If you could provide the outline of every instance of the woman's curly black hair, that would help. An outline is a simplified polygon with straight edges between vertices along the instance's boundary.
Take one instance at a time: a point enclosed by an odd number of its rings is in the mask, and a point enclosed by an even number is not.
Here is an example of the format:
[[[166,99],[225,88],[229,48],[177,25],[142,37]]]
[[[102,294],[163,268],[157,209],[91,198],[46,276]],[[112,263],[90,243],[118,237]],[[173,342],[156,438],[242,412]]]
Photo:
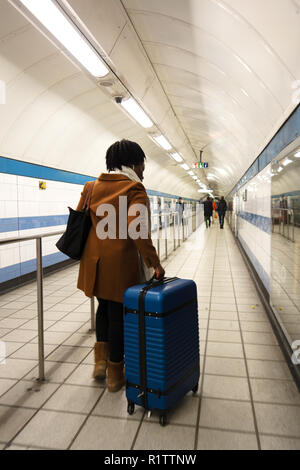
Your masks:
[[[132,167],[133,165],[136,166],[141,164],[145,161],[146,157],[141,147],[135,142],[124,139],[116,142],[108,148],[106,155],[106,165],[109,172],[117,169],[121,169],[122,166]]]

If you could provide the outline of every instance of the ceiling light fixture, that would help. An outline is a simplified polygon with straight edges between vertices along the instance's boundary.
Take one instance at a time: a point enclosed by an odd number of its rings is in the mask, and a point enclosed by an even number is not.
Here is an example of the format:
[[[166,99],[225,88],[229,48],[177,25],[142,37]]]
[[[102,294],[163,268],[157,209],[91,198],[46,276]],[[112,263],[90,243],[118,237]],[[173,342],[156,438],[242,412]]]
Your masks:
[[[20,0],[21,2],[52,35],[61,43],[64,48],[70,52],[72,56],[88,70],[93,76],[98,78],[103,77],[109,73],[109,69],[104,64],[99,55],[85,39],[76,27],[72,25],[56,5],[50,0]]]
[[[161,146],[163,149],[167,150],[171,150],[172,147],[165,137],[162,135],[158,135],[160,136],[154,136],[153,138],[157,144]]]
[[[179,163],[183,162],[183,159],[179,153],[175,152],[176,153],[172,153],[171,156],[175,161]]]
[[[218,168],[220,169],[217,169],[217,170],[220,174],[224,176],[228,176],[228,174],[226,170],[222,169]]]
[[[182,164],[181,166],[184,170],[189,171],[190,168],[189,167],[187,164]]]
[[[298,150],[294,155],[295,158],[300,158],[300,150]]]
[[[129,99],[121,101],[121,106],[144,128],[149,128],[153,126],[153,123],[146,114],[136,101],[131,97]]]

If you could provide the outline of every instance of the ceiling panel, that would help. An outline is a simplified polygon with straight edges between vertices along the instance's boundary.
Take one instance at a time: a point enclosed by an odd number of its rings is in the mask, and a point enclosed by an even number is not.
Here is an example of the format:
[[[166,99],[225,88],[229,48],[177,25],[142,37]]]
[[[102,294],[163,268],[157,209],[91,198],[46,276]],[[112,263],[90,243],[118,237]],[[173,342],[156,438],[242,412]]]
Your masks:
[[[123,3],[141,41],[178,118],[196,152],[203,146],[209,144],[204,152],[215,173],[224,165],[224,156],[231,175],[226,181],[228,192],[232,181],[236,183],[295,107],[292,101],[293,85],[299,69],[300,35],[300,6],[297,14],[297,0],[252,1],[228,0],[163,0],[124,0]],[[277,33],[288,31],[288,38],[285,45],[285,35]],[[279,28],[279,18],[282,11],[282,23]]]
[[[0,109],[0,155],[94,176],[106,170],[105,155],[107,148],[114,142],[122,138],[129,138],[138,142],[145,150],[147,157],[145,181],[149,189],[160,190],[189,197],[197,197],[197,186],[189,179],[181,178],[186,174],[174,164],[170,157],[152,142],[145,131],[124,113],[112,98],[75,65],[52,43],[32,25],[11,5],[7,1],[0,0],[0,24],[3,34],[0,40],[0,61],[1,79],[6,80],[7,101]],[[146,93],[156,78],[154,74],[145,88],[145,82],[141,81],[139,92]],[[132,48],[132,44],[124,42],[119,52],[112,46],[118,58],[121,54],[126,57],[126,47]],[[160,113],[162,121],[168,117],[168,108]],[[124,31],[128,39],[133,28],[129,25]],[[147,57],[141,45],[141,52]],[[145,66],[140,63],[140,71]]]

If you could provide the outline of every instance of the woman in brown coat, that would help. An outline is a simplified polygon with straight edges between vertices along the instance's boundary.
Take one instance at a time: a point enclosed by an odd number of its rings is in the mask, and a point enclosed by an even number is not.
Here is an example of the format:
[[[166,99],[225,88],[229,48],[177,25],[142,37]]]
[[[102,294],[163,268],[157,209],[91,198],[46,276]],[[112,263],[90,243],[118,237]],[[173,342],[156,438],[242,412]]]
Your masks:
[[[95,356],[94,378],[105,378],[107,373],[107,386],[109,391],[117,391],[124,385],[123,360],[124,351],[123,338],[123,295],[127,288],[149,279],[154,274],[157,280],[164,276],[164,272],[151,239],[151,227],[146,220],[142,218],[136,219],[142,214],[134,209],[144,207],[150,216],[150,205],[146,191],[142,183],[146,157],[140,146],[133,142],[123,140],[112,145],[108,150],[106,156],[107,174],[101,174],[95,183],[90,182],[85,184],[77,210],[85,209],[86,202],[90,199],[90,213],[92,225],[80,263],[78,286],[88,297],[97,296],[99,303],[96,318],[96,333],[97,341],[94,348]],[[135,223],[140,232],[146,227],[146,236],[134,237],[130,236],[130,229]]]

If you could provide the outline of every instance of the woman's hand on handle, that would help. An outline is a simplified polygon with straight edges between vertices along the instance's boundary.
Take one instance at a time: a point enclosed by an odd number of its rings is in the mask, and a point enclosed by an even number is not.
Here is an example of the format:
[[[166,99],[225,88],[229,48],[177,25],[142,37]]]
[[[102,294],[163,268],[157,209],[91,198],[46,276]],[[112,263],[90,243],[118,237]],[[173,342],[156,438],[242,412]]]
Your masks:
[[[165,274],[165,271],[161,265],[160,265],[156,268],[155,269],[155,276],[154,274],[155,279],[159,280],[163,278]]]

